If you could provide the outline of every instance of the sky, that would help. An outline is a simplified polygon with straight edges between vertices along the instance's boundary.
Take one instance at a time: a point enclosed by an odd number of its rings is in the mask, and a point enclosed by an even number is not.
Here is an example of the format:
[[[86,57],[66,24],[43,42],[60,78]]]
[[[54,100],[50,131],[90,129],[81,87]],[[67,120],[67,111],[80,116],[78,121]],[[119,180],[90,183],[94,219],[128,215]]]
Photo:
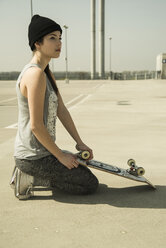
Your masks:
[[[105,71],[109,71],[109,61],[111,55],[111,69],[115,72],[142,70],[155,70],[156,66],[156,56],[161,53],[166,53],[166,31],[165,20],[166,0],[105,0]],[[66,25],[69,27],[67,31],[68,43],[67,41],[68,51],[68,63],[69,71],[90,71],[91,55],[91,0],[33,0],[33,14],[37,14],[51,18],[62,26]],[[32,53],[28,44],[28,28],[31,18],[30,0],[0,0],[0,72],[4,71],[20,71],[31,59]],[[63,27],[62,44],[62,51],[59,59],[55,59],[49,64],[54,71],[65,71],[65,33]],[[98,24],[99,14],[99,0],[96,0],[96,66],[97,72],[99,67],[98,54],[99,46],[98,48],[99,30]],[[110,37],[112,38],[111,43],[111,54],[110,51]]]

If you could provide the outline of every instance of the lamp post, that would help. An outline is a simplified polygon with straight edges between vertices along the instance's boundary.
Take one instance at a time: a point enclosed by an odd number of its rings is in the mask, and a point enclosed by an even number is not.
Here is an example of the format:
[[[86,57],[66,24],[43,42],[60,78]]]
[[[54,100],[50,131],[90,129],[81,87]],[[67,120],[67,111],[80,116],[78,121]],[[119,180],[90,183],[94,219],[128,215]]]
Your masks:
[[[65,78],[66,83],[69,83],[68,72],[68,61],[67,46],[67,32],[68,26],[64,25],[63,27],[65,28],[65,54],[66,68],[66,80]]]
[[[96,77],[96,0],[91,0],[91,79],[95,79]]]
[[[100,0],[99,3],[99,77],[100,79],[104,79],[105,77],[105,0]]]
[[[110,42],[110,51],[109,64],[109,72],[110,70],[109,76],[110,81],[112,78],[111,65],[111,54],[112,56],[111,51],[111,42],[112,38],[111,37],[109,38]]]
[[[33,15],[33,1],[32,0],[30,1],[31,5],[31,19]]]

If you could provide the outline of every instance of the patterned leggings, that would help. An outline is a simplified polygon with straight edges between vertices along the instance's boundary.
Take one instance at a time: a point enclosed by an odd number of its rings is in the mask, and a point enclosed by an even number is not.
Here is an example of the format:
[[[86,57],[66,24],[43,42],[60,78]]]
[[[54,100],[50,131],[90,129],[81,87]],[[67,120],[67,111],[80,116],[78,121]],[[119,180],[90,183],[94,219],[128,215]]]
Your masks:
[[[34,181],[35,186],[42,186],[55,187],[71,194],[90,194],[95,192],[97,188],[99,183],[97,178],[96,177],[90,170],[90,169],[85,166],[79,165],[78,168],[69,169],[59,162],[53,155],[50,155],[43,158],[35,160],[19,159],[15,158],[15,162],[17,167],[23,172],[32,176],[34,176],[35,182]]]

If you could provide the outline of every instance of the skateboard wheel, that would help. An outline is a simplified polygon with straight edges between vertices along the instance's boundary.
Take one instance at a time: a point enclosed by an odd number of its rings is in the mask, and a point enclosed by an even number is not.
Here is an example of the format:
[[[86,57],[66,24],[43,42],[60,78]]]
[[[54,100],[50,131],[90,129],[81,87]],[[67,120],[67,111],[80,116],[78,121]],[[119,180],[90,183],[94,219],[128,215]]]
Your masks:
[[[143,167],[139,167],[137,170],[138,177],[139,176],[143,176],[145,173],[145,169]]]
[[[88,151],[82,151],[81,154],[81,158],[85,160],[88,159],[89,159],[90,155],[90,152]]]
[[[134,159],[129,159],[127,163],[130,167],[135,166],[135,162],[136,163]]]

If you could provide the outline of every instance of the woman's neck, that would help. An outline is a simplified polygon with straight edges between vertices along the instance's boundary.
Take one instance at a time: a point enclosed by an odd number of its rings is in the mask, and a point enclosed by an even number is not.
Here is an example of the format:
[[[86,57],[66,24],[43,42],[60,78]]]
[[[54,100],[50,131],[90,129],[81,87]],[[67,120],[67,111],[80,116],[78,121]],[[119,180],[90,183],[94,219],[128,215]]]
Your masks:
[[[31,63],[38,64],[41,68],[43,70],[43,72],[50,61],[50,58],[46,57],[48,58],[43,58],[40,53],[36,52],[35,52],[31,61],[29,62]]]

